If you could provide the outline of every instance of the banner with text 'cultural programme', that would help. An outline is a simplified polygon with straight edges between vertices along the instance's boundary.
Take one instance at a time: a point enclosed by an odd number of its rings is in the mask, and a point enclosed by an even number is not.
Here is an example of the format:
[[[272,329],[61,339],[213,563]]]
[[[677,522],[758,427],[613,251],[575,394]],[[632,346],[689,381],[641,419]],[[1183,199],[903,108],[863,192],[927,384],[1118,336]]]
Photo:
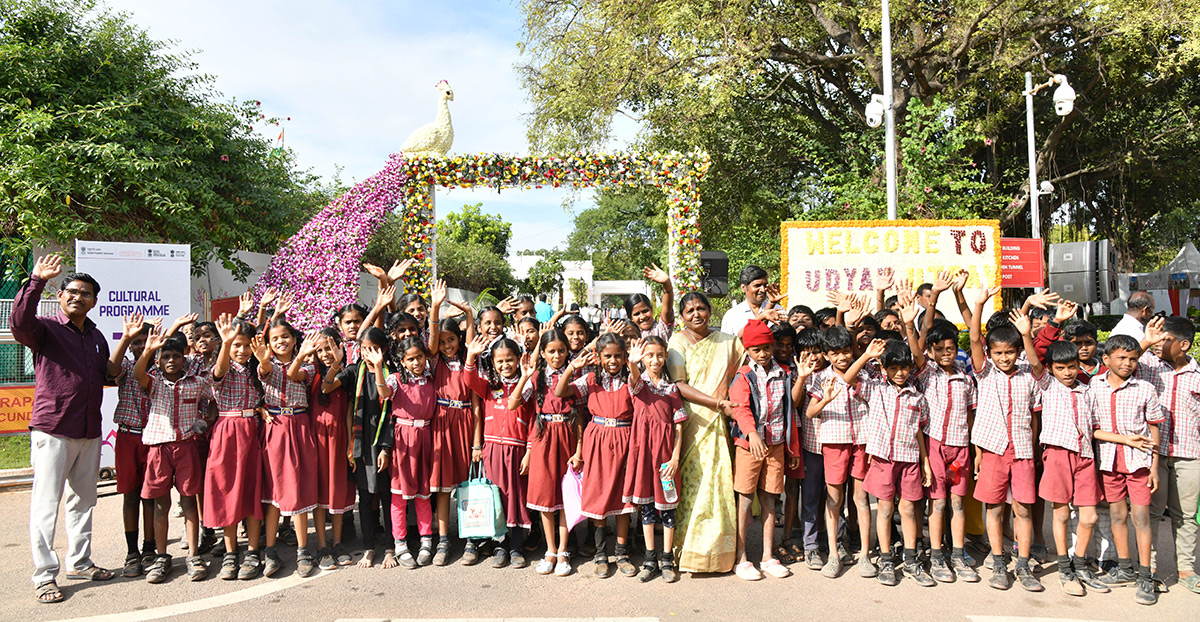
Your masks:
[[[191,262],[189,245],[85,241],[76,240],[76,270],[92,275],[102,287],[96,305],[89,315],[108,340],[110,349],[116,349],[123,328],[123,316],[138,313],[143,314],[146,321],[161,319],[165,331],[177,317],[190,313]],[[102,406],[103,421],[102,432],[101,466],[113,466],[115,429],[111,419],[118,401],[116,388],[105,388]]]
[[[973,301],[981,287],[993,287],[1000,284],[1000,222],[991,220],[902,220],[898,221],[802,221],[781,223],[781,289],[788,307],[801,304],[817,309],[828,306],[827,294],[832,291],[856,294],[873,294],[877,284],[886,282],[890,278],[911,280],[914,288],[925,282],[932,283],[939,271],[965,269],[970,275],[964,291],[968,304]],[[948,319],[961,325],[963,320],[952,293],[948,291],[939,298],[938,308]],[[985,320],[996,306],[987,305]]]

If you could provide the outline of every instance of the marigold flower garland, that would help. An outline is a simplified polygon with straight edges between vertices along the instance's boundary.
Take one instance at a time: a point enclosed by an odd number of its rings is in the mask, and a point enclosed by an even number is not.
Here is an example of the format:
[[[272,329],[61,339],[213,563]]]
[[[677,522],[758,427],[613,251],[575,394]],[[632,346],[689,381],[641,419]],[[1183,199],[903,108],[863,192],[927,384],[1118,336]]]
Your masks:
[[[283,245],[254,289],[256,299],[268,286],[293,292],[297,297],[289,317],[299,330],[310,331],[326,325],[334,310],[356,299],[360,259],[370,237],[377,231],[390,211],[399,207],[411,232],[406,241],[407,254],[418,261],[406,278],[408,291],[426,292],[432,265],[432,244],[435,234],[430,193],[431,187],[477,187],[538,189],[542,188],[652,185],[664,189],[669,207],[670,272],[679,289],[696,289],[700,280],[699,185],[711,164],[706,152],[683,154],[673,152],[646,154],[563,154],[547,156],[523,156],[484,154],[405,158],[404,154],[393,154],[385,168],[332,202]]]

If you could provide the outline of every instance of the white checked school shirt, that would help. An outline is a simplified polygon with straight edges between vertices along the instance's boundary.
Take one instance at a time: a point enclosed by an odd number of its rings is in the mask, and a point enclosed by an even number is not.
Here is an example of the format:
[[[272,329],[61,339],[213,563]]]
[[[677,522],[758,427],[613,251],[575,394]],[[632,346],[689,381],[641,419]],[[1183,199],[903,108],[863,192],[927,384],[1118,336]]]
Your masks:
[[[316,371],[314,366],[309,363],[303,363],[300,369],[304,376],[304,381],[295,381],[287,378],[287,373],[290,363],[284,363],[271,354],[272,371],[266,376],[259,375],[263,385],[265,404],[271,408],[289,408],[304,409],[308,407],[308,385]]]
[[[216,400],[211,382],[206,378],[189,373],[172,383],[160,374],[150,375],[151,383],[148,391],[150,402],[149,414],[142,436],[143,443],[147,445],[156,445],[185,440],[195,435],[195,426],[202,418],[201,406],[202,398]]]
[[[1048,373],[1044,373],[1039,384],[1042,388],[1041,427],[1039,441],[1042,445],[1059,447],[1074,452],[1087,459],[1094,459],[1092,443],[1092,422],[1095,406],[1088,385],[1077,381],[1073,387],[1068,387]]]
[[[1159,426],[1160,434],[1160,455],[1188,459],[1200,459],[1200,368],[1195,359],[1189,358],[1187,363],[1178,372],[1168,363],[1152,352],[1147,350],[1139,360],[1136,377],[1151,383],[1156,389],[1160,405],[1164,409],[1165,419]]]
[[[1115,390],[1110,386],[1106,375],[1094,377],[1089,386],[1096,406],[1093,418],[1093,428],[1124,435],[1139,434],[1150,437],[1149,424],[1159,424],[1165,419],[1152,384],[1136,378],[1129,378]],[[1117,447],[1123,448],[1126,468],[1131,473],[1143,468],[1149,468],[1153,463],[1152,452],[1139,450],[1131,447],[1109,442],[1100,442],[1100,471],[1114,472]]]
[[[806,414],[810,399],[807,389],[809,381],[805,380],[805,390],[802,394],[799,403],[794,403],[796,414],[796,419],[800,428],[801,440],[801,445],[804,451],[816,454],[822,454],[821,443],[819,439],[820,418],[809,419]]]
[[[1011,442],[1016,459],[1033,459],[1033,446],[1032,423],[1033,413],[1041,409],[1041,394],[1028,362],[1018,361],[1011,375],[1000,371],[991,360],[986,360],[983,370],[975,370],[978,386],[977,408],[971,442],[975,445],[992,453],[1003,454]]]
[[[859,382],[867,395],[869,410],[866,427],[867,432],[866,451],[869,455],[894,462],[915,463],[921,458],[917,440],[917,434],[929,421],[929,404],[911,381],[898,388],[889,381],[863,378]]]
[[[771,446],[786,442],[785,428],[786,414],[783,407],[785,392],[790,391],[790,377],[786,370],[772,359],[769,372],[752,360],[747,364],[755,374],[758,394],[761,400],[760,407],[762,411],[758,413],[758,432],[766,445]]]
[[[866,373],[860,373],[860,382],[853,387],[849,385],[829,366],[809,377],[808,391],[810,398],[818,400],[824,399],[823,384],[826,378],[832,375],[840,390],[836,397],[823,409],[816,419],[811,419],[807,422],[819,421],[819,430],[818,439],[821,444],[851,444],[860,445],[866,443],[866,431],[864,427],[869,410],[864,393],[860,388],[861,382],[866,379]]]
[[[968,423],[969,411],[977,407],[977,392],[975,379],[970,375],[967,365],[956,360],[954,374],[948,373],[931,359],[927,359],[925,366],[914,375],[918,386],[923,392],[929,407],[929,423],[924,431],[926,435],[948,446],[965,447],[970,444],[970,431]]]

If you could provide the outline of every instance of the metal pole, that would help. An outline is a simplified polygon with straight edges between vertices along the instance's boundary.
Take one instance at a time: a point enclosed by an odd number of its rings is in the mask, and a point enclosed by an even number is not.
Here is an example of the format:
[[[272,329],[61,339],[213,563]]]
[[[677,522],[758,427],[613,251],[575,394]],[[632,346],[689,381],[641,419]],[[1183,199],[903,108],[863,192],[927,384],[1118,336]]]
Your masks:
[[[893,78],[890,21],[890,12],[888,0],[882,0],[882,39],[884,76],[883,85],[883,94],[885,101],[885,118],[886,140],[885,151],[886,165],[887,205],[887,218],[892,221],[897,219],[896,159],[895,144],[895,124],[893,90]]]
[[[1034,131],[1033,85],[1031,72],[1025,72],[1025,95],[1027,110],[1027,141],[1029,176],[1029,194],[1032,222],[1032,238],[1041,238],[1040,225],[1039,195],[1037,183],[1035,138]]]

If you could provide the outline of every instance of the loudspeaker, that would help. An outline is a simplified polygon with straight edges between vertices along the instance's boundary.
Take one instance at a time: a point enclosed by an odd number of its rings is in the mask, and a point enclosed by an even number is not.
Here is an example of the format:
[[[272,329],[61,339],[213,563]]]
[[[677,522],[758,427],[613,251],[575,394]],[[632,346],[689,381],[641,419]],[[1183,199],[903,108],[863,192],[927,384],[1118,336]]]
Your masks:
[[[728,278],[728,259],[726,253],[722,251],[701,251],[700,263],[701,267],[700,283],[702,292],[711,297],[723,297],[729,294]]]
[[[1097,269],[1097,246],[1095,242],[1088,241],[1082,242],[1050,244],[1049,263],[1049,273],[1062,273],[1083,272],[1094,273]]]
[[[1098,297],[1096,276],[1094,272],[1079,272],[1057,273],[1052,272],[1049,276],[1049,290],[1056,292],[1063,298],[1081,305],[1096,302]]]
[[[1107,239],[1097,241],[1098,295],[1099,301],[1103,303],[1109,303],[1116,299],[1120,298],[1119,285],[1118,259],[1115,246]]]

